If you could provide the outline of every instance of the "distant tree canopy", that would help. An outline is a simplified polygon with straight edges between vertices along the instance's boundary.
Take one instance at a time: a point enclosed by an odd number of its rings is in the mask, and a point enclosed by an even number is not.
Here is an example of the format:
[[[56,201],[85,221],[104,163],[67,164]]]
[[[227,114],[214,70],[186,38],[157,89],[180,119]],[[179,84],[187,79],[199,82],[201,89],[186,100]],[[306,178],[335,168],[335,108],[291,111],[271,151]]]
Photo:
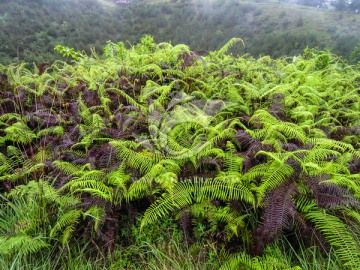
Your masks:
[[[323,7],[323,6],[325,2],[325,0],[300,0],[296,3],[307,6],[319,7]]]
[[[360,13],[360,0],[353,0],[351,4],[349,5],[349,9],[353,11],[358,11],[356,12]]]
[[[336,1],[332,1],[332,5],[338,10],[345,11],[349,11],[355,13],[360,13],[360,0],[354,0],[350,1],[342,0],[334,0]]]
[[[322,14],[324,19],[320,21],[310,12],[322,12],[316,9],[298,12],[288,6],[265,1],[241,2],[234,0],[215,1],[210,3],[204,0],[176,0],[159,3],[144,0],[117,6],[114,1],[79,0],[74,2],[70,0],[39,0],[35,1],[16,0],[1,2],[0,31],[0,63],[5,64],[22,61],[39,63],[52,62],[61,57],[54,51],[54,47],[59,44],[68,46],[77,50],[84,49],[90,54],[90,47],[100,52],[107,40],[126,40],[133,45],[143,34],[150,34],[159,42],[169,42],[173,44],[186,43],[196,50],[211,51],[219,49],[224,40],[228,40],[234,37],[242,37],[246,46],[231,51],[235,54],[269,55],[275,57],[298,54],[307,46],[330,50],[347,58],[360,40],[357,32],[360,27],[360,16],[353,15],[351,28],[345,20],[336,20],[327,13]],[[360,0],[353,0],[350,5],[339,0],[336,8],[357,10]],[[323,5],[324,0],[299,0],[302,4],[316,7]]]

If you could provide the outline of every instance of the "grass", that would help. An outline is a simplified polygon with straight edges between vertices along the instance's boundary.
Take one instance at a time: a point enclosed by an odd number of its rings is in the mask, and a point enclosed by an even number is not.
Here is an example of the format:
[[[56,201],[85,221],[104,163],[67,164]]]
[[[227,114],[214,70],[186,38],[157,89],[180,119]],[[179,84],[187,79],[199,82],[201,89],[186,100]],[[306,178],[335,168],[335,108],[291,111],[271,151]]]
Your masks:
[[[332,248],[329,249],[328,252],[324,252],[324,250],[320,250],[319,247],[315,246],[309,247],[304,249],[301,245],[300,249],[296,251],[290,243],[285,239],[280,240],[273,246],[267,250],[268,254],[276,258],[284,258],[284,260],[288,262],[289,266],[297,264],[303,270],[326,270],[341,269],[342,265],[339,259],[334,252]]]

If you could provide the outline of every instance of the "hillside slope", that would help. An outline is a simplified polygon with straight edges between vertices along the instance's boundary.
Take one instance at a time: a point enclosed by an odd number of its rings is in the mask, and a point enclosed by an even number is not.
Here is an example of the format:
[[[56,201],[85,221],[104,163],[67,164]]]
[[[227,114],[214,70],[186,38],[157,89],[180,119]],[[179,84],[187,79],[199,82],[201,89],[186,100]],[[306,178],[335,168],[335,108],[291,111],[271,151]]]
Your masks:
[[[360,15],[293,5],[288,5],[271,2],[263,3],[236,0],[214,1],[210,0],[188,1],[181,0],[163,1],[135,1],[129,4],[119,5],[112,0],[80,0],[76,1],[64,0],[49,0],[35,1],[15,0],[2,3],[2,12],[0,18],[0,63],[5,64],[18,61],[39,62],[54,61],[58,56],[53,49],[58,43],[77,49],[89,49],[94,46],[99,52],[107,40],[127,40],[132,44],[145,34],[152,34],[157,42],[187,43],[195,50],[211,51],[219,48],[224,41],[234,37],[241,37],[245,42],[246,47],[234,52],[275,56],[299,54],[306,46],[330,49],[336,53],[347,57],[359,41]]]

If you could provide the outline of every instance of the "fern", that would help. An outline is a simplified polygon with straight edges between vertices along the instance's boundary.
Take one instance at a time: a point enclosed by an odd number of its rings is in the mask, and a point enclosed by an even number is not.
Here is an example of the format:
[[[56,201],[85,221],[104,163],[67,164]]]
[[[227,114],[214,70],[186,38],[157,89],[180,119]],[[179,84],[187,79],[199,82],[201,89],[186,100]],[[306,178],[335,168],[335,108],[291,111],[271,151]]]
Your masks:
[[[43,237],[37,236],[39,237],[33,237],[26,235],[22,235],[18,236],[14,236],[8,237],[0,236],[0,254],[5,255],[15,254],[26,255],[32,253],[34,253],[42,249],[46,248],[50,246]]]
[[[79,220],[81,216],[82,212],[81,210],[71,210],[61,215],[61,216],[55,225],[50,232],[50,237],[54,237],[57,233],[57,232],[61,230],[63,231],[63,235],[61,239],[62,244],[65,245],[68,241],[72,232],[73,232],[75,228],[74,226]]]
[[[251,191],[245,186],[239,183],[231,184],[218,180],[213,180],[209,179],[205,180],[201,179],[195,179],[192,181],[188,180],[177,183],[169,193],[166,193],[146,210],[144,217],[142,220],[141,227],[153,222],[159,218],[166,216],[170,211],[184,207],[184,206],[192,204],[194,200],[198,202],[209,199],[232,200],[242,200],[247,203],[254,204],[254,197]]]
[[[357,269],[360,264],[359,247],[356,243],[343,222],[337,217],[326,213],[315,207],[307,212],[305,216],[314,223],[316,227],[325,237],[328,242],[335,248],[335,252],[340,259],[344,264],[352,269]]]
[[[153,182],[159,183],[161,187],[170,192],[177,181],[177,175],[180,171],[180,168],[177,163],[171,160],[160,160],[158,163],[152,166],[151,170],[142,177],[134,182],[130,187],[127,195],[129,200],[131,200],[142,197],[149,194],[149,190],[151,187]]]
[[[229,259],[222,265],[220,269],[223,270],[247,269],[255,270],[280,269],[302,270],[299,266],[295,266],[290,268],[285,262],[279,261],[279,258],[270,256],[259,257],[255,257],[251,258],[249,255],[244,252],[236,254]]]

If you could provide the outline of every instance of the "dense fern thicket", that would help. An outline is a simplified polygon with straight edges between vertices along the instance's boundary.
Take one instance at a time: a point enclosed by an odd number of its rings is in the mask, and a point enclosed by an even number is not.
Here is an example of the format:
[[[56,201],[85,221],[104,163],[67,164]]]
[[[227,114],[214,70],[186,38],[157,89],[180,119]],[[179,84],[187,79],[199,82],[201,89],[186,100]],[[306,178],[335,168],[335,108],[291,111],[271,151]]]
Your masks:
[[[223,263],[222,269],[256,268],[269,269],[287,269],[298,264],[286,265],[265,252],[280,240],[286,241],[292,249],[299,252],[309,246],[317,246],[325,258],[330,252],[336,255],[342,268],[357,269],[360,265],[359,239],[360,157],[360,70],[346,64],[329,52],[306,50],[295,59],[262,57],[256,59],[249,56],[234,57],[226,52],[233,46],[242,46],[240,39],[232,39],[219,50],[202,57],[184,45],[156,44],[150,36],[144,36],[137,45],[128,48],[122,43],[107,43],[102,61],[96,54],[88,56],[61,46],[58,50],[75,59],[71,65],[59,60],[50,66],[39,66],[32,72],[22,66],[0,66],[0,193],[0,254],[10,262],[21,257],[47,253],[51,257],[79,243],[86,243],[93,256],[116,253],[119,247],[129,247],[137,241],[130,237],[136,231],[150,241],[146,234],[153,225],[178,230],[189,246],[208,241],[203,247],[221,248],[234,257]],[[123,268],[136,261],[137,257],[121,261]]]
[[[93,46],[100,52],[107,40],[119,40],[135,42],[145,34],[154,36],[158,41],[176,44],[188,44],[194,50],[211,51],[219,49],[225,40],[235,37],[243,37],[247,48],[233,51],[240,53],[250,53],[254,56],[263,55],[279,56],[300,54],[306,46],[321,49],[329,49],[339,55],[352,60],[351,53],[360,41],[358,30],[360,26],[360,16],[339,11],[333,11],[283,3],[279,1],[231,0],[216,1],[212,0],[132,0],[130,4],[117,5],[115,0],[39,0],[33,1],[23,0],[1,1],[0,22],[0,63],[4,64],[24,62],[53,62],[57,56],[53,49],[58,44],[65,44],[76,49],[89,51]]]

